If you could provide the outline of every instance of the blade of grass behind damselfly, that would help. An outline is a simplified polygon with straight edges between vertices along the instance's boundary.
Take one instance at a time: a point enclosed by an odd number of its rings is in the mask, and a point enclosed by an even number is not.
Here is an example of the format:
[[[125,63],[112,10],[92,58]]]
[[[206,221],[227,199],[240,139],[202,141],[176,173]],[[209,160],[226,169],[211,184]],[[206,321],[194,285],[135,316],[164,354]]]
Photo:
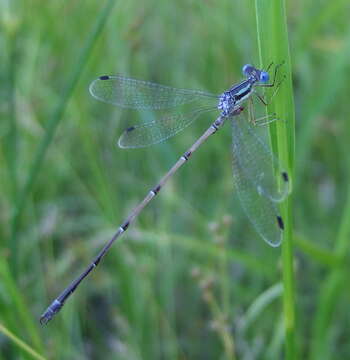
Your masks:
[[[2,324],[0,322],[0,333],[1,333],[6,337],[12,341],[15,345],[23,351],[31,356],[31,358],[39,360],[45,360],[45,358],[39,354],[31,347],[19,338],[7,328]]]
[[[94,44],[95,44],[115,4],[115,0],[108,0],[105,6],[101,11],[90,33],[74,67],[67,81],[65,89],[62,93],[62,95],[48,122],[45,134],[37,148],[32,165],[26,178],[24,185],[19,194],[14,210],[11,229],[12,233],[9,245],[11,252],[11,267],[15,275],[17,262],[16,250],[18,247],[18,228],[20,224],[20,219],[26,204],[27,199],[35,183],[37,177],[42,167],[46,153],[53,139],[57,127],[61,120],[67,104],[80,77],[86,65]]]
[[[268,64],[272,61],[276,63],[280,63],[284,61],[283,72],[286,77],[272,104],[268,109],[277,113],[279,118],[285,121],[278,121],[270,126],[271,142],[274,150],[279,158],[287,167],[290,178],[293,184],[294,172],[294,143],[295,121],[291,69],[291,60],[290,56],[285,3],[283,0],[279,1],[255,0],[255,6],[257,26],[258,45],[261,65]],[[283,272],[283,296],[285,339],[285,358],[288,360],[296,359],[295,332],[295,292],[293,268],[292,220],[292,200],[291,194],[281,206],[281,212],[285,222],[285,234],[282,246]]]
[[[316,307],[315,319],[312,325],[310,360],[322,359],[332,359],[334,354],[331,350],[335,348],[330,344],[334,337],[333,332],[332,320],[338,308],[338,303],[344,299],[344,285],[348,277],[348,269],[347,262],[350,245],[349,241],[350,229],[350,187],[348,184],[347,189],[347,197],[339,224],[334,246],[333,255],[337,257],[339,266],[333,266],[322,282]],[[339,143],[342,147],[342,159],[345,159],[343,166],[346,167],[346,178],[350,179],[350,162],[348,159],[348,141],[349,127],[348,119],[345,119],[345,126],[347,130],[342,135],[339,139]]]

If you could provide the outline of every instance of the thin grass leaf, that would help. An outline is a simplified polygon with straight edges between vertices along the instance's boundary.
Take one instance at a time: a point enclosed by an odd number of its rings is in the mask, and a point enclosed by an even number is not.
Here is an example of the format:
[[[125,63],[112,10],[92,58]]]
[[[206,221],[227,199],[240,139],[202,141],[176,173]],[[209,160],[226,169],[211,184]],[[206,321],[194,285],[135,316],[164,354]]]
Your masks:
[[[320,76],[319,81],[320,84],[327,84],[327,86],[313,87],[307,100],[302,106],[304,110],[302,119],[303,125],[299,134],[298,139],[296,170],[297,173],[303,173],[304,170],[309,162],[313,142],[313,138],[317,132],[316,130],[319,125],[319,119],[327,107],[331,106],[335,97],[339,95],[342,89],[347,85],[348,81],[347,77],[343,75],[348,66],[350,55],[350,32],[349,30],[344,38],[342,50],[338,52],[336,57],[332,58],[332,63],[330,67],[328,60],[324,65],[324,71],[317,70],[317,76]],[[295,187],[299,186],[298,181]]]
[[[75,66],[67,80],[67,84],[53,113],[48,122],[44,136],[37,148],[32,165],[26,178],[25,184],[19,194],[15,207],[12,222],[12,233],[9,245],[11,252],[11,267],[15,274],[17,266],[17,248],[19,247],[18,240],[18,232],[20,223],[20,219],[26,204],[29,195],[41,170],[46,154],[55,134],[57,128],[61,120],[69,100],[87,62],[94,45],[99,37],[117,0],[108,0],[99,15],[82,49]]]
[[[281,283],[278,283],[269,288],[259,295],[247,310],[243,320],[244,321],[244,325],[242,330],[247,331],[248,328],[255,322],[259,315],[263,312],[266,307],[283,294],[283,287]]]
[[[328,275],[323,282],[323,285],[320,292],[320,301],[319,301],[313,325],[313,332],[311,337],[312,341],[311,345],[310,360],[320,360],[332,358],[328,345],[330,340],[327,336],[332,318],[336,308],[337,308],[336,304],[340,298],[340,292],[343,290],[344,284],[348,277],[348,273],[345,264],[350,248],[349,238],[350,234],[350,188],[349,186],[347,201],[343,213],[335,246],[335,252],[341,259],[344,267],[335,267]]]
[[[7,93],[9,132],[4,148],[9,171],[9,175],[12,189],[12,198],[14,202],[16,198],[18,189],[17,166],[18,142],[18,134],[16,112],[16,102],[15,85],[17,72],[18,54],[18,49],[17,42],[19,26],[15,26],[11,31],[7,32],[7,45],[8,59],[6,75],[7,73]]]
[[[26,330],[29,337],[36,348],[42,351],[43,347],[43,344],[37,328],[34,324],[33,319],[29,310],[23,298],[23,294],[18,290],[17,286],[13,280],[9,267],[6,261],[0,261],[0,278],[5,294],[10,298],[12,311],[7,314],[6,311],[2,310],[7,317],[2,316],[3,320],[8,318],[13,325],[13,327],[18,326],[22,329]]]
[[[31,358],[39,360],[45,360],[46,358],[37,353],[33,348],[20,339],[2,324],[0,322],[0,333],[1,333],[9,339],[19,348],[30,356]]]
[[[342,11],[344,11],[344,5],[348,4],[348,0],[337,0],[333,1],[325,2],[323,6],[316,7],[314,2],[310,3],[307,9],[303,9],[303,14],[302,16],[304,21],[300,21],[299,27],[295,36],[296,40],[296,44],[295,47],[297,52],[303,52],[307,47],[311,46],[312,38],[318,36],[322,26],[327,26],[336,17],[341,15]],[[309,21],[311,17],[312,17],[312,21]]]
[[[320,263],[321,264],[331,268],[338,267],[343,265],[343,261],[342,257],[332,253],[327,249],[323,248],[316,243],[313,242],[299,234],[294,234],[294,241],[296,246],[312,259]]]

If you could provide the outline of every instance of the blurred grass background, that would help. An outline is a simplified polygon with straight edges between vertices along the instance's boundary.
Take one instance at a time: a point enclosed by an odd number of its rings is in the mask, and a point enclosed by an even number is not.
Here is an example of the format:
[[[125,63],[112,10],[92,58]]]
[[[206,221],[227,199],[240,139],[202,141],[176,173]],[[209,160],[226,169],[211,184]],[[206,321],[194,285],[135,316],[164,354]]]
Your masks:
[[[219,94],[241,78],[241,66],[246,63],[259,64],[255,9],[253,1],[126,1],[0,1],[0,225],[0,359],[285,359],[282,293],[282,251],[267,246],[258,236],[246,218],[233,191],[229,125],[209,140],[145,210],[90,278],[81,286],[57,317],[47,327],[40,327],[37,319],[54,297],[83,269],[130,211],[213,119],[204,116],[182,134],[163,144],[140,150],[121,150],[115,146],[117,138],[126,127],[139,122],[139,115],[96,102],[87,92],[89,83],[99,75],[119,73],[177,87],[202,89]],[[350,225],[350,163],[348,152],[350,133],[348,114],[350,40],[349,5],[347,1],[288,1],[286,7],[294,88],[296,119],[295,177],[293,181],[295,298],[297,315],[296,336],[297,359],[345,359],[350,357],[350,336],[349,293],[347,286]],[[40,172],[32,165],[39,161],[43,138],[49,145]],[[26,187],[30,190],[20,217],[16,212]]]

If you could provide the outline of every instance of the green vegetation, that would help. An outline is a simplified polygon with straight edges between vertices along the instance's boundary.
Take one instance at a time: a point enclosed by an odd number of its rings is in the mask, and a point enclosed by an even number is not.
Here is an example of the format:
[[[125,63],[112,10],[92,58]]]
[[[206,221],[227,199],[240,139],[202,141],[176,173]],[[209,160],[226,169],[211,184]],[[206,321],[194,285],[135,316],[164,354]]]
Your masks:
[[[290,2],[261,0],[249,1],[124,1],[25,1],[0,1],[0,304],[0,359],[307,359],[312,360],[345,359],[350,358],[347,278],[350,229],[350,164],[348,152],[350,129],[348,112],[350,42],[349,5],[346,0]],[[177,87],[201,89],[219,94],[241,78],[241,66],[246,63],[266,66],[270,61],[285,62],[282,72],[287,76],[269,109],[283,119],[270,125],[271,143],[275,152],[289,168],[294,191],[281,208],[287,228],[282,248],[272,248],[262,241],[245,217],[233,189],[231,158],[231,130],[228,124],[207,142],[176,175],[117,243],[92,275],[67,302],[63,310],[44,328],[37,320],[55,296],[83,269],[132,209],[214,118],[204,115],[184,132],[165,143],[140,150],[122,150],[115,146],[118,137],[126,127],[139,122],[141,115],[98,102],[88,94],[89,83],[99,75],[120,73]]]

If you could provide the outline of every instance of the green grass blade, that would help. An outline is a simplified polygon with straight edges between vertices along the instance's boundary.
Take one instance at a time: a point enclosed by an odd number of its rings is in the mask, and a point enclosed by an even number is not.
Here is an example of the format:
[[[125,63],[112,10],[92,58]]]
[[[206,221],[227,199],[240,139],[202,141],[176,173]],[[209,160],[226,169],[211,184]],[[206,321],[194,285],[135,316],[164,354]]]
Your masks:
[[[16,336],[2,324],[0,322],[0,333],[1,333],[12,341],[18,347],[30,356],[31,358],[39,360],[45,360],[45,358],[39,354],[32,348],[27,344]]]
[[[7,31],[6,45],[6,50],[8,54],[7,69],[7,97],[8,109],[7,114],[9,125],[9,133],[4,146],[5,153],[8,166],[11,185],[13,202],[16,199],[18,187],[17,169],[18,139],[18,134],[16,114],[16,101],[15,86],[17,71],[18,44],[17,46],[18,38],[18,31],[19,27],[16,26]]]
[[[245,331],[255,322],[258,317],[265,309],[268,306],[277,298],[281,296],[283,292],[283,287],[281,283],[277,283],[263,292],[263,293],[258,296],[248,309],[244,317],[244,326],[243,330]]]
[[[6,295],[11,299],[9,304],[5,307],[0,309],[3,314],[2,318],[7,320],[9,318],[8,323],[11,324],[13,329],[16,326],[21,328],[22,330],[25,329],[28,336],[33,344],[37,349],[42,350],[43,346],[42,340],[39,334],[37,327],[34,323],[33,318],[25,302],[22,291],[21,293],[18,288],[14,281],[6,261],[0,261],[0,278],[4,295]],[[6,312],[5,308],[12,308],[12,312]],[[4,316],[6,313],[6,317]]]
[[[343,259],[339,256],[322,247],[318,244],[313,242],[299,234],[294,234],[294,240],[296,247],[307,255],[313,260],[317,262],[322,265],[332,268],[339,267],[343,265]]]
[[[11,267],[15,273],[16,267],[17,259],[16,255],[18,247],[18,239],[17,235],[20,218],[26,204],[26,201],[31,191],[44,162],[45,156],[52,141],[57,128],[61,120],[68,102],[88,61],[89,56],[109,16],[116,1],[114,0],[108,0],[105,6],[101,11],[82,49],[75,66],[72,71],[67,81],[67,84],[57,105],[47,125],[45,134],[37,149],[32,165],[26,178],[25,184],[20,192],[14,211],[12,223],[12,234],[9,246],[11,253]]]
[[[303,106],[303,124],[298,139],[298,143],[296,167],[296,172],[301,173],[306,169],[309,163],[312,149],[313,139],[317,133],[316,128],[320,126],[319,121],[320,116],[331,106],[334,100],[341,92],[347,83],[349,81],[343,75],[348,65],[350,54],[350,32],[349,29],[344,37],[344,45],[334,58],[330,66],[329,61],[325,62],[323,69],[319,73],[320,75],[319,84],[327,84],[327,86],[313,87],[312,92]]]
[[[272,1],[264,0],[256,0],[255,4],[259,51],[261,64],[267,64],[273,61],[277,63],[284,61],[283,71],[286,76],[285,80],[269,109],[277,113],[279,117],[285,120],[284,122],[278,122],[271,127],[271,140],[276,153],[283,163],[287,166],[292,183],[294,176],[294,141],[295,123],[294,106],[291,71],[291,61],[290,57],[285,4],[284,1],[276,0]],[[283,269],[283,281],[284,291],[283,295],[284,315],[285,337],[285,359],[291,360],[296,358],[295,335],[295,290],[293,269],[292,216],[292,197],[291,196],[281,205],[281,211],[285,221],[285,234],[282,247]]]
[[[329,24],[329,22],[334,21],[335,17],[341,16],[342,11],[344,11],[344,7],[348,2],[348,0],[338,0],[336,1],[325,2],[323,6],[321,6],[315,10],[315,4],[313,3],[305,9],[304,19],[307,21],[301,21],[299,29],[297,30],[296,37],[297,42],[295,46],[298,52],[302,52],[303,51],[312,44],[312,39],[319,33],[323,26]],[[312,17],[312,21],[309,21],[311,17]]]
[[[321,288],[320,294],[320,298],[313,325],[313,330],[310,357],[311,360],[330,359],[332,355],[329,350],[331,348],[327,346],[330,338],[327,336],[330,328],[330,323],[336,308],[337,301],[341,298],[340,294],[343,290],[345,281],[347,280],[348,272],[345,265],[346,259],[350,249],[349,237],[350,235],[350,188],[349,188],[345,207],[341,221],[335,247],[335,254],[342,259],[343,267],[337,267],[332,270],[325,279]]]

